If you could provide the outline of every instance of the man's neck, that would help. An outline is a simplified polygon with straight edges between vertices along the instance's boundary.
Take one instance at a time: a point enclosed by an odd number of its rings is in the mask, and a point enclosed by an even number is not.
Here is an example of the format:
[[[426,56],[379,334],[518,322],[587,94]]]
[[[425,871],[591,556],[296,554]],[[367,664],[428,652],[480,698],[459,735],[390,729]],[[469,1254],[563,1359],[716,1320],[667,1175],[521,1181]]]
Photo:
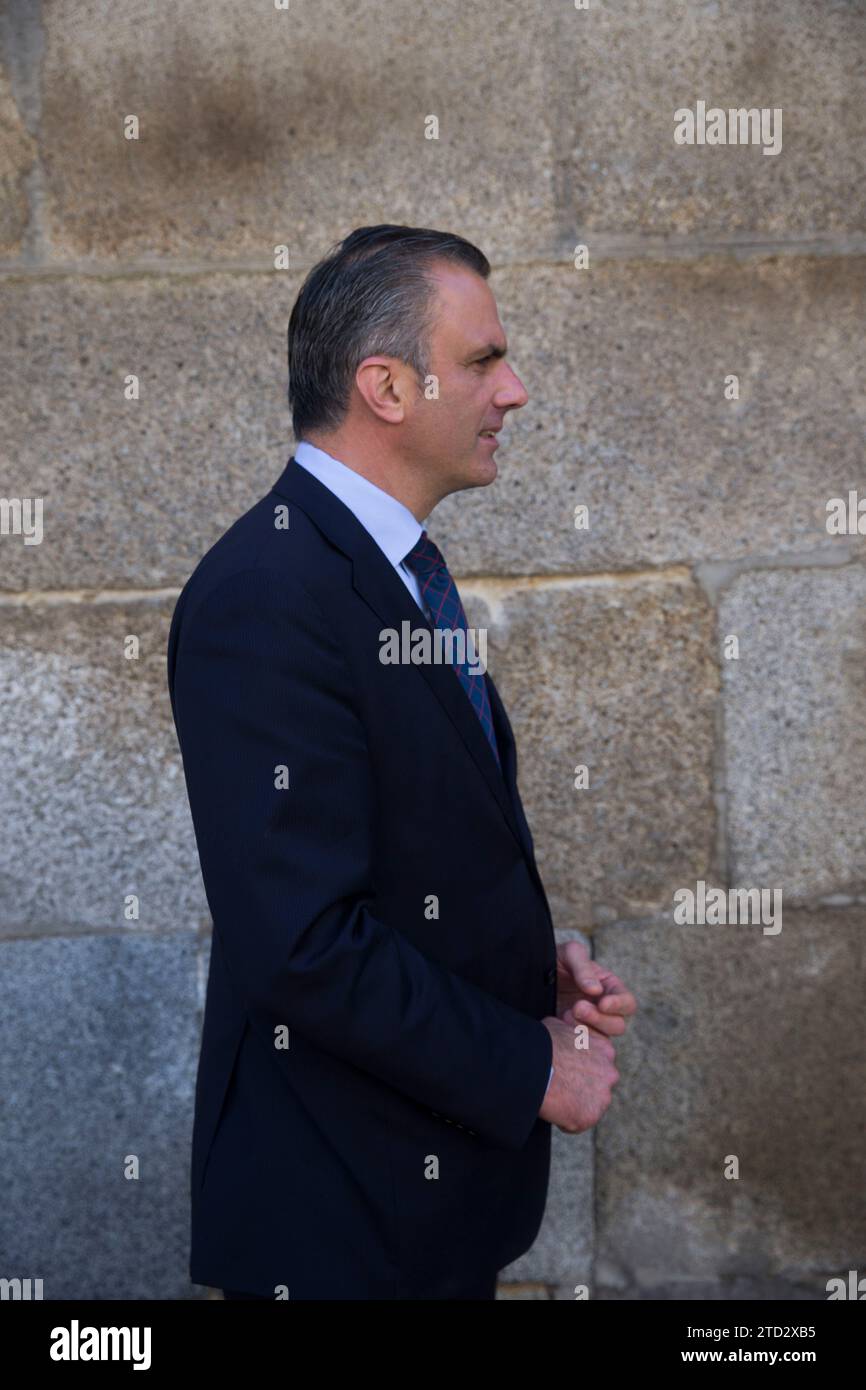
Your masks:
[[[390,462],[382,457],[381,450],[368,451],[337,434],[328,436],[309,432],[304,439],[357,473],[399,501],[423,524],[441,498],[431,495],[426,488],[413,486],[413,481],[399,464]]]

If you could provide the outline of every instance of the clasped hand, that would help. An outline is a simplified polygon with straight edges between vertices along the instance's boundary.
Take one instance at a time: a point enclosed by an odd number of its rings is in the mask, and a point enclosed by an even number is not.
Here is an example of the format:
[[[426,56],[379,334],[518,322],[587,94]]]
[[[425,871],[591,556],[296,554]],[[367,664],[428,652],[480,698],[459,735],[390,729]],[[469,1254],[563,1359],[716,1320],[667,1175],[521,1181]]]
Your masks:
[[[572,940],[557,946],[557,990],[556,1015],[564,1023],[585,1024],[608,1037],[617,1037],[625,1032],[628,1018],[636,1012],[637,1004],[635,997],[615,974],[600,963],[591,959],[585,946],[579,940]]]

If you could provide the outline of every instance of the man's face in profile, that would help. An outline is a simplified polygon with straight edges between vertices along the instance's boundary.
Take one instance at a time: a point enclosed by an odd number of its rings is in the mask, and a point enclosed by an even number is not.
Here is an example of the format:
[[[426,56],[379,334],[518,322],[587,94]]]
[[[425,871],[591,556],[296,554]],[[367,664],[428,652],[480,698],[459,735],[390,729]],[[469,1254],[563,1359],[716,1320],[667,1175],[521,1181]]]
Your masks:
[[[442,495],[465,488],[489,485],[497,476],[496,438],[482,437],[482,430],[501,428],[507,411],[522,407],[529,399],[522,383],[503,358],[508,344],[498,314],[495,300],[487,282],[469,269],[439,262],[434,273],[438,288],[435,320],[430,339],[430,371],[438,380],[439,399],[418,399],[405,423],[406,452],[413,465],[440,479]]]

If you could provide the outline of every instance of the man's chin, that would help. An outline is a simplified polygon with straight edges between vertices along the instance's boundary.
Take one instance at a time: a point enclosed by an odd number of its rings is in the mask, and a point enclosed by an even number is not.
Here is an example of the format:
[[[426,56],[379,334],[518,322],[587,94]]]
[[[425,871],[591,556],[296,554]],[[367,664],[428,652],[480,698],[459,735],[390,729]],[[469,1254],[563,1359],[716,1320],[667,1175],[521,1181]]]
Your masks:
[[[498,474],[498,468],[496,460],[491,452],[484,457],[477,456],[473,459],[471,467],[467,470],[472,480],[467,482],[466,486],[476,486],[480,487],[487,486],[495,480]]]
[[[476,455],[469,459],[451,474],[451,482],[448,488],[448,493],[470,489],[487,487],[497,478],[498,468],[495,459],[490,455],[483,457]]]

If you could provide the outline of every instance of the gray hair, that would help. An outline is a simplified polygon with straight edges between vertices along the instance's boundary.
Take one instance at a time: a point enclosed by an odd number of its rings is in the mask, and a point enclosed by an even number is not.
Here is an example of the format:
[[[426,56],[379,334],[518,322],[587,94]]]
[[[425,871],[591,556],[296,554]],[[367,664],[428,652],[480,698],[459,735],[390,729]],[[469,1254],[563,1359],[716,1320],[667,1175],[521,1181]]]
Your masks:
[[[354,230],[308,273],[292,309],[288,327],[288,396],[294,435],[298,441],[309,431],[336,429],[346,416],[357,365],[372,354],[394,357],[410,366],[417,376],[420,391],[429,372],[429,337],[434,323],[435,291],[432,268],[437,259],[460,263],[487,279],[490,273],[489,261],[476,246],[457,235],[421,228],[384,224]]]

